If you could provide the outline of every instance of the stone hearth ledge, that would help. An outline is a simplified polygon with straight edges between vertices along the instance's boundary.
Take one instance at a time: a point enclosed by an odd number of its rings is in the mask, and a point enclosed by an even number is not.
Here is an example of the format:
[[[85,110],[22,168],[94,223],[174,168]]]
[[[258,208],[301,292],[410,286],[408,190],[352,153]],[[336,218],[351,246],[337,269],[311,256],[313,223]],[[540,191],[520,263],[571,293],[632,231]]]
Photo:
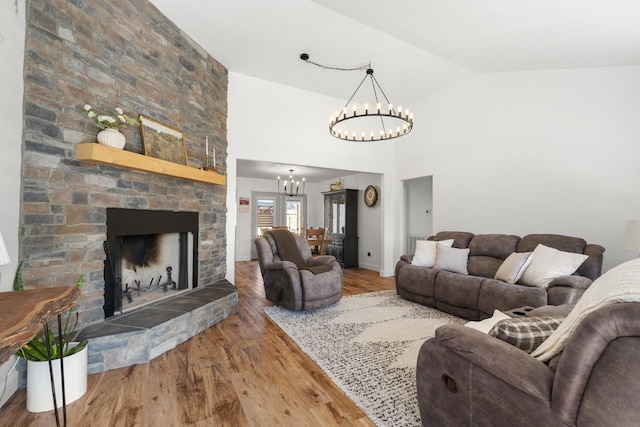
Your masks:
[[[229,282],[224,280],[210,285],[200,287],[140,308],[111,317],[100,323],[89,326],[80,331],[78,339],[89,339],[88,352],[88,373],[92,374],[148,362],[215,324],[225,319],[238,310],[238,290]]]

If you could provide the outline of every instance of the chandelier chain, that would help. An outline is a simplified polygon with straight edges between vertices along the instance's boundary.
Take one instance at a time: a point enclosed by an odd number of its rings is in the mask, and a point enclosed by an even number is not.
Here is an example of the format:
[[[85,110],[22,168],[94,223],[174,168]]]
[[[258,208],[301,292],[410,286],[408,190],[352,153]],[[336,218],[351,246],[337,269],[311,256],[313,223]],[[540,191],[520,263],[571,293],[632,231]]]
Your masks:
[[[315,62],[310,60],[308,54],[302,54],[300,56],[301,59],[306,62],[324,69],[338,71],[354,71],[365,70],[371,68],[371,63],[362,66],[351,68],[334,67],[321,64]]]

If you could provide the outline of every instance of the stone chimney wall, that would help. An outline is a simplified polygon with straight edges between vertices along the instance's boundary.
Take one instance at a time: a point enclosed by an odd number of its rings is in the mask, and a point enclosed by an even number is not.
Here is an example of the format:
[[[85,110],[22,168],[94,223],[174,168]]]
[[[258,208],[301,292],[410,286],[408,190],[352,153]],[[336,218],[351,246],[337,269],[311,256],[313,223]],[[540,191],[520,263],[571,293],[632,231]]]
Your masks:
[[[130,118],[143,114],[184,133],[189,167],[204,166],[206,135],[211,150],[215,147],[218,173],[226,175],[227,70],[146,0],[119,0],[110,2],[47,0],[28,0],[27,5],[23,153],[20,252],[25,289],[74,285],[81,274],[85,277],[79,308],[81,326],[103,320],[104,255],[103,242],[106,238],[106,207],[199,212],[199,285],[206,285],[224,278],[226,266],[226,187],[120,168],[75,161],[75,148],[78,143],[95,142],[97,130],[93,121],[82,114],[84,104],[89,104],[100,111],[112,114],[115,107],[121,107]],[[139,127],[134,124],[123,131],[127,139],[125,150],[143,153]]]

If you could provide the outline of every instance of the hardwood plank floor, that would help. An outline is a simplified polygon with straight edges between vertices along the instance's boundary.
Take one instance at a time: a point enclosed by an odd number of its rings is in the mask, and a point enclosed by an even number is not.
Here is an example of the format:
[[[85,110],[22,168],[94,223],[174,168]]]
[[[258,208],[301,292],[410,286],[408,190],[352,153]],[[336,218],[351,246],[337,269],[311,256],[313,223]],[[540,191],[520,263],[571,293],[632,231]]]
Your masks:
[[[88,376],[88,394],[67,406],[68,426],[192,426],[196,427],[215,426],[370,426],[374,425],[355,404],[275,325],[264,315],[263,308],[272,304],[266,300],[257,261],[236,262],[235,280],[239,293],[239,309],[237,313],[148,363]],[[20,389],[0,411],[0,426],[55,426],[53,411],[36,414],[26,412],[26,391]],[[344,273],[344,296],[395,288],[393,277],[383,278],[373,271],[362,269],[346,269]]]

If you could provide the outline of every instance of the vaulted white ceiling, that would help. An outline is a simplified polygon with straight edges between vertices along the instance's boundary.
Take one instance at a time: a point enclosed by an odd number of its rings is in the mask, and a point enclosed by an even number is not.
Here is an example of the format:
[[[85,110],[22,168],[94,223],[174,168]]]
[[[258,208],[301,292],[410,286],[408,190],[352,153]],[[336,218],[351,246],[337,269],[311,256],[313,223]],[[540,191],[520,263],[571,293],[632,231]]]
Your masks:
[[[379,81],[392,98],[406,99],[408,103],[424,97],[474,73],[586,67],[640,65],[640,0],[308,0],[235,0],[231,1],[193,0],[181,2],[173,0],[151,0],[159,9],[231,71],[341,98],[348,97],[364,74],[325,71],[302,62],[298,56],[305,51],[315,62],[338,67],[355,67],[371,62]]]
[[[159,9],[230,71],[347,100],[365,73],[328,71],[299,60],[300,53],[308,53],[311,60],[330,66],[349,68],[371,63],[377,78],[390,99],[399,99],[409,105],[477,73],[570,68],[640,65],[640,0],[312,0],[191,0],[187,1],[151,0]]]

